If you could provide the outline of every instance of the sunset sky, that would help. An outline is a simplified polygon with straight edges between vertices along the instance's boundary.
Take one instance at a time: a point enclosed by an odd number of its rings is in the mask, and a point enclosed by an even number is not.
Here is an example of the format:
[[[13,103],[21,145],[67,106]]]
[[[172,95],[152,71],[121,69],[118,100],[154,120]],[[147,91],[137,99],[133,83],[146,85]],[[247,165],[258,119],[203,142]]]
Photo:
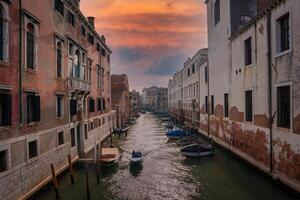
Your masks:
[[[199,49],[207,46],[206,15],[206,8],[203,0],[105,0],[81,0],[81,9],[86,16],[96,16],[95,25],[99,34],[106,36],[108,44],[113,52],[111,59],[111,67],[112,73],[120,74],[124,73],[128,74],[130,82],[130,89],[135,89],[141,91],[142,88],[154,85],[161,86],[167,86],[168,81],[175,71],[181,68],[187,57],[192,56]]]

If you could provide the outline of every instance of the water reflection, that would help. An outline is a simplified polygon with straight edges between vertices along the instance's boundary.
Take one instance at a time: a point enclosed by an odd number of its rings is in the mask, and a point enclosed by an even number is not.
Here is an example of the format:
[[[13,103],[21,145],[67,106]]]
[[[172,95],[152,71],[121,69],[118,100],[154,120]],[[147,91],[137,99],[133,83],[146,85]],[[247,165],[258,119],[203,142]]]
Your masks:
[[[129,165],[129,169],[132,176],[137,177],[140,175],[143,169],[143,167],[142,163],[130,163]]]
[[[179,147],[174,143],[177,140],[168,140],[165,136],[165,129],[160,118],[152,114],[148,113],[142,115],[130,129],[127,136],[116,137],[113,139],[115,146],[120,147],[122,158],[118,164],[113,166],[101,168],[101,184],[96,183],[95,168],[90,168],[91,173],[90,181],[92,199],[107,199],[166,200],[180,199],[185,200],[191,199],[210,200],[239,199],[243,200],[262,199],[282,200],[283,199],[296,199],[259,174],[224,151],[217,148],[215,156],[211,157],[191,159],[187,159],[181,156]],[[84,172],[80,169],[76,171],[76,183],[74,186],[70,185],[69,177],[64,177],[60,182],[60,188],[62,199],[86,199],[84,183]],[[138,150],[142,152],[144,156],[143,162],[139,165],[131,165],[128,158],[133,150]],[[53,199],[54,195],[52,190],[44,195],[39,199]]]

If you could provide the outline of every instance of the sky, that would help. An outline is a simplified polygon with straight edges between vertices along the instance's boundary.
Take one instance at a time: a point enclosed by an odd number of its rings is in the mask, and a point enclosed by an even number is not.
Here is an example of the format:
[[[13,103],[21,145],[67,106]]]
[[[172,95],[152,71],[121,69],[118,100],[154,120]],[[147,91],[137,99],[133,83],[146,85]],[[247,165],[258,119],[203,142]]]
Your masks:
[[[111,74],[127,74],[129,78],[129,84],[130,90],[134,89],[140,91],[145,87],[149,87],[153,85],[167,87],[169,80],[175,72],[183,67],[183,64],[188,57],[192,57],[199,49],[207,47],[206,11],[206,7],[203,0],[81,0],[80,6],[85,16],[95,16],[95,28],[99,34],[106,36],[106,41],[112,51],[111,60]]]

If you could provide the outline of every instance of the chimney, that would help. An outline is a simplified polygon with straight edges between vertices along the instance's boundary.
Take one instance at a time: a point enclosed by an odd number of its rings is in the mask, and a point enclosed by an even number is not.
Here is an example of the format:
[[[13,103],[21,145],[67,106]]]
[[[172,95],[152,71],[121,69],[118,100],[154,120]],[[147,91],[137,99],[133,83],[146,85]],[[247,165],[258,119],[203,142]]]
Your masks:
[[[94,28],[95,28],[94,23],[95,17],[90,16],[88,17],[87,17],[89,24]]]

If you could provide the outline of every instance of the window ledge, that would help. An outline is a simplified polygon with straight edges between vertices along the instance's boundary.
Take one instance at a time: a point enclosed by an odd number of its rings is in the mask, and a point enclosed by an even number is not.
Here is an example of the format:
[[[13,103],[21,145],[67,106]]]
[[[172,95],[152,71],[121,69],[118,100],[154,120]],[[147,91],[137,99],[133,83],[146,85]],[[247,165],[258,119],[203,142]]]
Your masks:
[[[250,65],[245,65],[244,68],[247,69],[254,67],[253,66],[253,64],[248,64]]]
[[[56,75],[57,80],[62,81],[64,80],[64,77],[57,77]]]
[[[61,13],[56,10],[55,9],[55,13],[61,18],[64,19],[64,17]]]
[[[33,73],[37,73],[37,70],[36,69],[32,69],[27,67],[25,69],[26,72]]]
[[[4,61],[0,60],[0,65],[7,66],[9,66],[9,62],[8,61]]]
[[[285,51],[277,53],[276,53],[274,57],[277,58],[278,58],[287,54],[291,53],[293,51],[290,49]]]
[[[288,128],[277,127],[277,131],[281,131],[286,133],[290,133],[292,131],[290,130],[292,129]]]

